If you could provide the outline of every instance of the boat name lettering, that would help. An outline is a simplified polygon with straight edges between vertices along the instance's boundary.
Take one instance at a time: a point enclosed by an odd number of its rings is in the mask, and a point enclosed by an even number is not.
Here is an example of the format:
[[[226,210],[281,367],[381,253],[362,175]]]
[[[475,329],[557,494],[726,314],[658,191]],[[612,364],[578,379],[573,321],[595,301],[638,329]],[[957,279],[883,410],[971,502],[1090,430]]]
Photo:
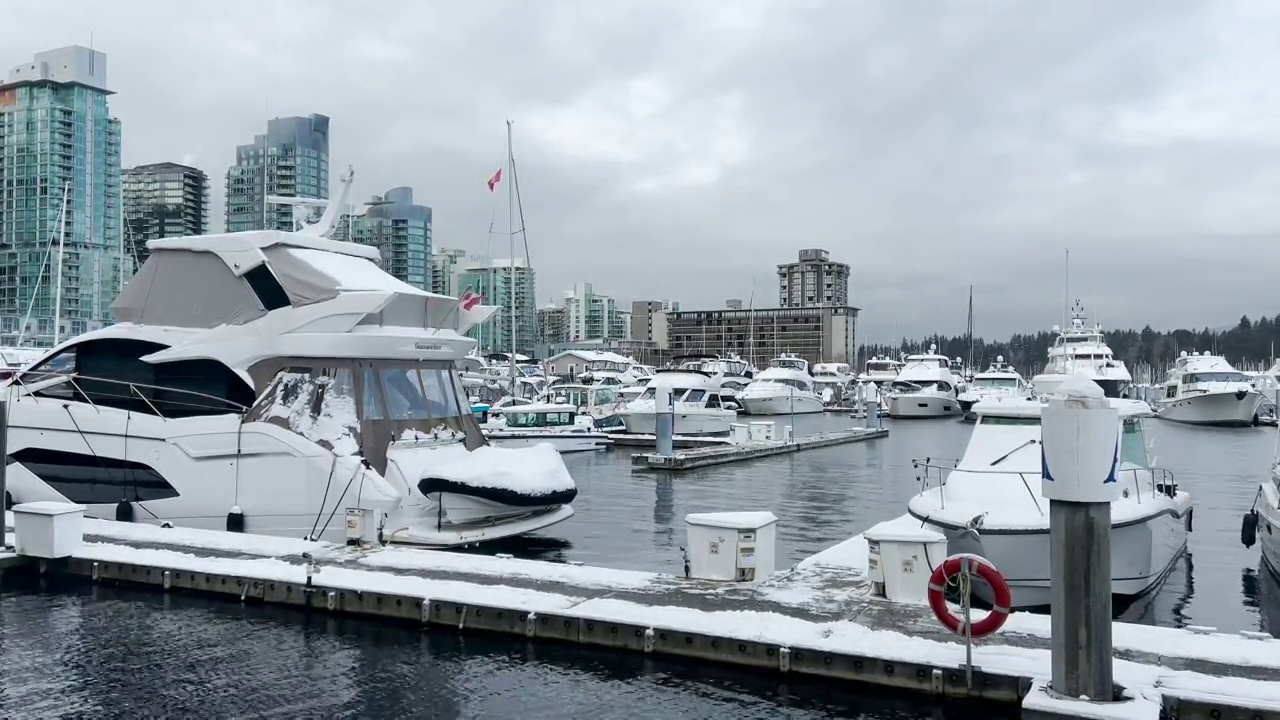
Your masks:
[[[442,350],[443,346],[439,344],[422,342],[416,342],[414,346],[414,350]]]

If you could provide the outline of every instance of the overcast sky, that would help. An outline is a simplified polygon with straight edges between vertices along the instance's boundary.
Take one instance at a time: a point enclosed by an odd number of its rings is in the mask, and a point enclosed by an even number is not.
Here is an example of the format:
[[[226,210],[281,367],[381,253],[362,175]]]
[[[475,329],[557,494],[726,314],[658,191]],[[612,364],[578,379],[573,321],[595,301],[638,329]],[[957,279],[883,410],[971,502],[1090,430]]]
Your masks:
[[[776,267],[804,247],[822,247],[853,266],[852,303],[862,308],[861,340],[964,330],[967,287],[974,284],[977,332],[989,336],[1046,328],[1062,318],[1064,249],[1071,249],[1071,289],[1106,326],[1217,326],[1280,310],[1280,45],[1280,2],[1096,1],[1021,2],[669,0],[385,0],[375,3],[308,0],[41,2],[4,1],[0,6],[0,62],[6,70],[40,50],[90,42],[108,54],[112,112],[123,121],[125,165],[171,160],[195,164],[212,177],[215,229],[222,226],[224,174],[237,144],[249,142],[271,116],[330,114],[332,168],[355,164],[359,199],[404,184],[434,210],[434,245],[485,254],[494,213],[504,231],[505,198],[488,192],[484,182],[505,159],[505,119],[512,118],[531,256],[543,305],[577,281],[623,300],[670,297],[690,308],[719,307],[732,297],[776,305]],[[492,255],[507,256],[506,238],[493,237]]]

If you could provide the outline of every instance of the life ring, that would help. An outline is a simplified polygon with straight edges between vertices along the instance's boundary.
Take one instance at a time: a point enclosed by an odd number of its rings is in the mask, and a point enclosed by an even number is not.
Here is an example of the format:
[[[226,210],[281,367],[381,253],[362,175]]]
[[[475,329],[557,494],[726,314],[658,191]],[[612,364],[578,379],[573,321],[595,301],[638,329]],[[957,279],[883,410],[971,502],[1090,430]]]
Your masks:
[[[980,620],[971,624],[970,633],[972,637],[984,637],[997,631],[1005,622],[1011,609],[1011,591],[1006,581],[993,564],[980,556],[969,554],[958,554],[947,558],[933,572],[929,580],[928,593],[929,604],[938,620],[952,633],[965,635],[965,621],[963,617],[952,612],[947,604],[945,590],[947,583],[961,574],[963,560],[968,559],[970,571],[988,583],[993,591],[993,609]]]

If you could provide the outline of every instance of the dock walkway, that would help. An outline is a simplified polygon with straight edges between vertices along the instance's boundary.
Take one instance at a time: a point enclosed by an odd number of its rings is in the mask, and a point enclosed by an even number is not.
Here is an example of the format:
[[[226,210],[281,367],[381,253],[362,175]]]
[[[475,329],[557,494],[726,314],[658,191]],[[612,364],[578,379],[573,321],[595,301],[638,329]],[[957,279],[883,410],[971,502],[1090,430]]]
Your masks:
[[[741,444],[728,444],[677,450],[668,456],[655,452],[632,454],[633,469],[681,471],[737,462],[886,437],[889,431],[885,429],[854,428],[844,430],[797,437],[791,440],[759,440]]]
[[[927,607],[884,602],[871,596],[866,576],[866,545],[859,535],[757,584],[730,584],[690,580],[662,574],[394,547],[367,549],[281,538],[86,520],[84,546],[72,560],[39,563],[45,572],[78,574],[98,582],[120,582],[225,594],[243,600],[295,605],[325,612],[358,614],[465,630],[482,630],[670,655],[879,684],[928,694],[1023,704],[1025,713],[1039,717],[1078,717],[1080,708],[1068,713],[1042,689],[1049,672],[1049,617],[1016,613],[997,636],[976,643],[972,689],[965,684],[963,645],[938,625]],[[1115,624],[1116,680],[1136,698],[1095,717],[1157,718],[1162,707],[1174,717],[1280,718],[1280,639]],[[316,569],[307,587],[308,563]]]

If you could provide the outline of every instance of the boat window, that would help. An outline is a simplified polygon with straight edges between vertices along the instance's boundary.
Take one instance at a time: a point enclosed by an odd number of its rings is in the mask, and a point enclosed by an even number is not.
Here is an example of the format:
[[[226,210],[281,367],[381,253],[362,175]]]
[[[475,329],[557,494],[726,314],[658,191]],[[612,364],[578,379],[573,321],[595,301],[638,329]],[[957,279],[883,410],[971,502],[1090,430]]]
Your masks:
[[[1211,383],[1209,382],[1230,383],[1249,383],[1250,379],[1241,372],[1235,372],[1227,371],[1225,372],[1209,372],[1189,373],[1184,375],[1182,379],[1182,384]]]
[[[972,385],[976,388],[1011,389],[1016,389],[1018,385],[1017,380],[1012,378],[977,378]]]
[[[617,402],[617,396],[611,389],[597,388],[593,394],[593,398],[592,405],[598,405],[611,404]]]
[[[544,424],[539,420],[542,416],[538,413],[518,412],[512,413],[505,413],[506,422],[506,426],[510,428],[529,428],[540,427]]]
[[[73,345],[52,356],[29,369],[18,373],[23,383],[30,384],[59,375],[63,375],[74,372],[75,367],[77,346]]]
[[[360,417],[366,420],[381,420],[386,418],[382,405],[378,383],[373,368],[365,366],[359,369],[360,378],[362,390],[361,394]]]
[[[244,422],[267,422],[292,431],[339,455],[353,455],[360,451],[359,419],[356,410],[354,377],[351,368],[313,371],[310,367],[288,367],[277,373],[259,399],[244,417]]]
[[[288,295],[267,264],[263,263],[244,273],[243,278],[257,297],[263,308],[268,312],[273,310],[290,306]]]
[[[1144,468],[1149,467],[1145,439],[1141,422],[1136,418],[1129,418],[1124,421],[1121,442],[1121,463],[1130,464]]]
[[[684,398],[684,402],[689,403],[700,403],[706,395],[706,391],[699,389],[689,390],[688,395]]]
[[[1177,386],[1171,384],[1166,387],[1166,392],[1165,396],[1167,399],[1176,397],[1177,393]]]
[[[980,424],[985,425],[1008,426],[1036,426],[1040,425],[1040,419],[1037,417],[1021,417],[999,416],[982,416],[980,419]]]
[[[720,396],[717,394],[709,394],[705,407],[709,409],[719,409],[721,406]]]
[[[546,424],[550,427],[558,427],[574,425],[576,421],[574,414],[567,411],[562,411],[546,414]]]

